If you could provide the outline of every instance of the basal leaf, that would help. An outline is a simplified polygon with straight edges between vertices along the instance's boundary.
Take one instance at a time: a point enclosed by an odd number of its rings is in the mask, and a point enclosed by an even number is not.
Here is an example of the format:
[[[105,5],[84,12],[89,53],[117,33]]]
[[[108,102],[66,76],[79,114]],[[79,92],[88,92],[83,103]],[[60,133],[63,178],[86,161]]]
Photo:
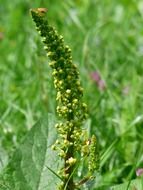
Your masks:
[[[47,168],[49,168],[55,172],[56,172],[59,167],[59,160],[56,152],[51,150],[51,146],[54,142],[56,138],[56,131],[54,127],[54,119],[52,115],[48,115],[48,117],[42,119],[30,130],[18,149],[15,152],[11,160],[8,165],[5,169],[3,173],[3,176],[0,183],[1,187],[0,189],[5,190],[47,190],[56,189],[57,183],[58,183],[60,179],[52,172]]]
[[[143,176],[142,178],[133,180],[130,182],[126,182],[122,184],[111,187],[111,190],[142,190],[143,188]]]

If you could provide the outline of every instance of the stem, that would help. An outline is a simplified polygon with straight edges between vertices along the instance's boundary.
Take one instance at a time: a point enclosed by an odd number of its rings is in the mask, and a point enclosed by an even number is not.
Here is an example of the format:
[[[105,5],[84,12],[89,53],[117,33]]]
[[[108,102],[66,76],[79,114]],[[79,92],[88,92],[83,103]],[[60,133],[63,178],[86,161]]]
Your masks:
[[[64,162],[65,174],[66,175],[68,176],[68,181],[66,178],[64,181],[64,188],[65,186],[67,190],[74,190],[74,186],[73,175],[72,175],[74,170],[74,166],[72,164],[70,167],[68,163],[67,165],[67,162],[69,159],[74,157],[74,144],[72,146],[68,147],[68,150],[67,150]],[[71,139],[71,135],[73,135],[74,127],[74,125],[69,132],[67,134],[67,141],[72,142],[74,143],[72,138]],[[74,115],[73,114],[69,114],[67,117],[67,121],[72,121],[74,119]]]

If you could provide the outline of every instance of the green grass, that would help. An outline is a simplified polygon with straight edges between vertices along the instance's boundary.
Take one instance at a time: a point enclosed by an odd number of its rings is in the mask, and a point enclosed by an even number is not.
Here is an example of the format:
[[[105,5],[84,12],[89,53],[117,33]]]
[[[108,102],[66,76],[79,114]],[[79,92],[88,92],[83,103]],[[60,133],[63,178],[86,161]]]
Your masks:
[[[106,0],[93,0],[89,1],[85,0],[76,0],[64,1],[54,0],[55,1],[46,0],[33,2],[29,0],[22,0],[4,1],[0,0],[0,32],[4,35],[0,42],[0,144],[2,150],[0,153],[0,170],[7,162],[7,156],[10,157],[13,151],[18,145],[21,139],[37,120],[46,112],[55,112],[55,105],[53,104],[55,95],[51,77],[51,71],[39,38],[34,29],[29,13],[29,8],[40,7],[48,7],[48,17],[50,21],[64,37],[65,41],[72,49],[72,53],[74,60],[80,71],[81,79],[85,93],[84,97],[89,108],[89,121],[91,125],[90,133],[94,133],[98,136],[101,158],[101,170],[98,184],[104,185],[112,185],[121,183],[136,178],[135,170],[143,165],[142,153],[143,131],[143,63],[143,12],[143,1],[119,0],[114,1]],[[98,71],[106,84],[106,90],[100,91],[94,81],[91,81],[90,72]],[[124,92],[127,88],[127,93]]]

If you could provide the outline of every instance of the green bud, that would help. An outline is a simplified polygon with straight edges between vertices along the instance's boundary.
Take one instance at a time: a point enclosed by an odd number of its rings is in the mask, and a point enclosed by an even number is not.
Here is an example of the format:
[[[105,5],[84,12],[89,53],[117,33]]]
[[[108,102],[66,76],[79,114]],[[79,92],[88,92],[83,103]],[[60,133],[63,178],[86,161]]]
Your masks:
[[[56,61],[51,61],[50,63],[49,61],[49,66],[54,67],[56,63]],[[49,55],[48,54],[48,56],[49,56]]]
[[[58,72],[57,71],[55,68],[52,73],[53,76],[56,76]],[[52,65],[48,64],[51,66],[55,64],[52,63]]]
[[[59,154],[60,157],[64,158],[66,155],[64,151],[62,149]]]
[[[69,90],[68,88],[66,91],[67,94],[70,94],[71,92],[70,88]]]

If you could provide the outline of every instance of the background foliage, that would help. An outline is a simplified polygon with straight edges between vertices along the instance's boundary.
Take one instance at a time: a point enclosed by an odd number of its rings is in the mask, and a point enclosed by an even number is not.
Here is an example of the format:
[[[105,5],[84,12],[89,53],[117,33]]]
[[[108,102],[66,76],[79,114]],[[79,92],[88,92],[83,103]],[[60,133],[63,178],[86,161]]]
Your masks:
[[[52,1],[48,0],[38,0],[34,2],[27,0],[22,0],[4,1],[0,0],[0,94],[0,171],[6,165],[14,150],[19,144],[26,133],[39,118],[46,112],[55,112],[55,107],[54,103],[55,93],[52,82],[51,74],[40,39],[36,32],[29,14],[29,9],[36,7],[48,7],[48,16],[50,23],[56,27],[59,33],[63,35],[66,43],[72,48],[73,59],[78,66],[84,88],[85,95],[84,97],[89,107],[89,114],[90,118],[87,122],[90,126],[90,133],[94,133],[98,136],[101,158],[101,173],[98,178],[97,183],[104,186],[108,186],[121,183],[136,178],[136,168],[143,168],[143,148],[141,145],[143,141],[143,87],[143,62],[143,1],[125,0],[118,0],[114,1],[106,0],[78,0],[62,1],[56,0]],[[99,85],[90,75],[95,72],[98,72],[106,87],[99,89]]]

